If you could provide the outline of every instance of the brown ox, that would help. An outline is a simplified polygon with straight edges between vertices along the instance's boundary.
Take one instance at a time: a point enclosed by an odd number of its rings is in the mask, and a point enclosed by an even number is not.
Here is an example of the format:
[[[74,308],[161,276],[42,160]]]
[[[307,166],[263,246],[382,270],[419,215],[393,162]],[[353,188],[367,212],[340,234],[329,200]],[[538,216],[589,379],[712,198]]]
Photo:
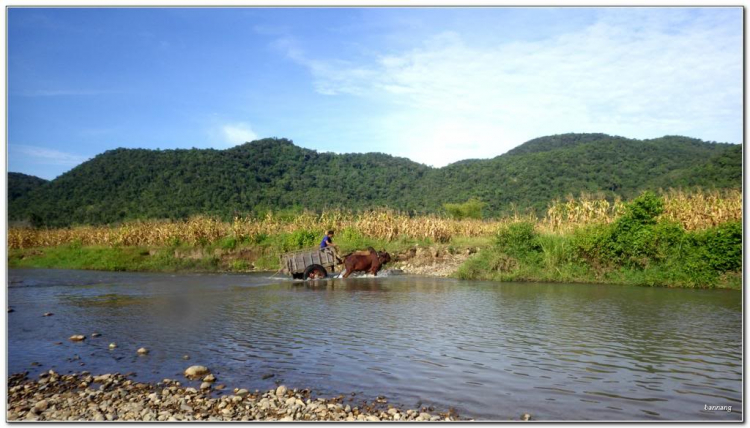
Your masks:
[[[383,265],[391,261],[390,255],[386,252],[377,252],[371,247],[366,251],[357,251],[346,256],[344,262],[346,269],[346,271],[342,278],[346,278],[354,272],[369,272],[376,276]]]

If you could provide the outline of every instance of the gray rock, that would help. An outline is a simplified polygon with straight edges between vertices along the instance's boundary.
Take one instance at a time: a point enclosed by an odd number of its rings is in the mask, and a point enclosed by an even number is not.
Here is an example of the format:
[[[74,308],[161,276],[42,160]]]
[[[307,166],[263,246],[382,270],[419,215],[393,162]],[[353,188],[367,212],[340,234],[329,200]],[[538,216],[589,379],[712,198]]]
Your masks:
[[[203,382],[215,382],[216,380],[215,376],[213,374],[209,374],[203,378]]]
[[[209,382],[204,382],[200,385],[200,389],[202,390],[206,389],[210,389],[211,387],[211,383]]]

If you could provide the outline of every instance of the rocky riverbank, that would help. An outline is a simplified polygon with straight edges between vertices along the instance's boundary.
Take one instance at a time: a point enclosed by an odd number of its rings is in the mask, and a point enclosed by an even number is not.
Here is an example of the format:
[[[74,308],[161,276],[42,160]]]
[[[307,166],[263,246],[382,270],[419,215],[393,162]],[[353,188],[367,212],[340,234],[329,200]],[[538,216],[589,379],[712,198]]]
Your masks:
[[[94,376],[87,372],[63,375],[51,370],[40,375],[38,379],[29,379],[26,374],[13,374],[8,381],[7,421],[258,421],[455,421],[459,418],[455,411],[437,412],[428,408],[404,410],[388,404],[387,399],[381,396],[375,402],[358,405],[346,404],[344,395],[330,398],[312,397],[309,390],[288,389],[284,386],[263,392],[235,388],[233,394],[218,395],[213,392],[226,387],[204,381],[199,389],[183,386],[179,380],[165,379],[157,384],[134,381],[131,376],[117,373]]]
[[[402,253],[396,255],[393,267],[401,270],[407,274],[427,276],[444,277],[452,276],[465,261],[473,254],[480,250],[477,248],[466,248],[451,251],[450,247],[432,246],[430,247],[414,247]]]

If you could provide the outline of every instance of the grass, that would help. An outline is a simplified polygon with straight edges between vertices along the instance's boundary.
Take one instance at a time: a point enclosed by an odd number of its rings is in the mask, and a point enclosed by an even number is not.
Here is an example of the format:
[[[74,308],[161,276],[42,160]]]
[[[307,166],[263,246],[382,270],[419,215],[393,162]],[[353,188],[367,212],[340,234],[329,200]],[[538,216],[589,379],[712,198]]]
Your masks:
[[[78,243],[49,247],[10,249],[8,258],[9,268],[50,268],[119,271],[151,271],[166,272],[189,271],[211,272],[226,271],[232,272],[263,271],[277,271],[280,267],[280,257],[283,253],[299,249],[317,247],[322,236],[302,231],[262,236],[255,240],[238,240],[231,237],[219,240],[211,244],[193,246],[176,243],[172,245],[155,247],[141,246],[84,246]],[[431,246],[433,241],[427,239],[416,239],[404,238],[391,241],[365,237],[352,231],[345,230],[335,240],[342,253],[370,247],[396,254],[415,246]],[[250,258],[242,258],[242,254],[251,254]]]
[[[176,257],[172,248],[164,248],[156,250],[150,250],[144,247],[111,247],[91,246],[87,247],[72,245],[64,246],[22,250],[16,249],[10,250],[8,259],[10,268],[50,268],[96,270],[111,271],[159,271],[166,272],[189,271],[219,271],[219,258],[209,256],[193,259]]]

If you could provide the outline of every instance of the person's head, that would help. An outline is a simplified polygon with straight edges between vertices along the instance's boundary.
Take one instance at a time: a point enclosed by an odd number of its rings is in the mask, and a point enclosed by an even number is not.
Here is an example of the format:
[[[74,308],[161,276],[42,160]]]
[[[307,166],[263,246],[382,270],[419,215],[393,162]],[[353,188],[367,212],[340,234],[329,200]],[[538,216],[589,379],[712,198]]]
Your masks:
[[[333,237],[334,235],[334,230],[329,230],[328,229],[327,234],[329,237]]]

